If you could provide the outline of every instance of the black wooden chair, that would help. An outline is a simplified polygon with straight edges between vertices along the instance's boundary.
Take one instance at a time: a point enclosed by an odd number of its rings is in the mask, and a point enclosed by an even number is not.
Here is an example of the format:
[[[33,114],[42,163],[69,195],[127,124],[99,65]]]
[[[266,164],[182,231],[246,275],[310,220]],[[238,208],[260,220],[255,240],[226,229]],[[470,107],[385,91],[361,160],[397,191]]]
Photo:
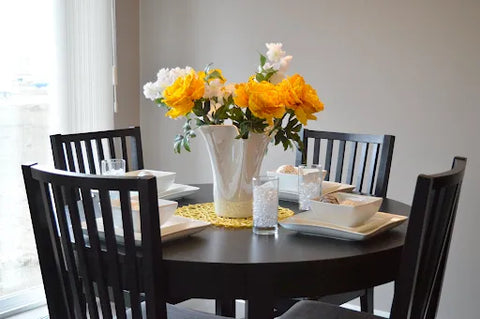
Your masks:
[[[122,158],[126,160],[126,171],[138,170],[144,168],[141,136],[139,127],[133,127],[131,128],[61,135],[62,134],[51,135],[50,138],[55,168],[75,172],[94,174],[100,174],[100,161],[106,158]]]
[[[398,276],[395,283],[395,289],[390,318],[395,319],[435,319],[440,297],[443,279],[458,202],[466,164],[466,159],[461,157],[455,157],[452,169],[443,173],[431,175],[419,175],[416,185],[400,267]],[[334,319],[356,319],[381,318],[373,315],[349,310],[334,305],[312,301],[302,301],[294,305],[291,309],[282,319],[311,319],[315,318]]]
[[[327,172],[324,180],[347,183],[356,185],[356,191],[369,195],[381,197],[386,197],[395,139],[393,135],[376,135],[333,132],[304,129],[300,136],[305,147],[303,152],[298,151],[296,157],[296,165],[307,164],[307,160],[311,160],[312,164],[320,164]],[[339,305],[359,297],[362,311],[373,313],[374,305],[374,287],[367,289],[323,297],[319,300]],[[277,305],[278,313],[282,313],[299,300],[292,299],[279,301]],[[309,152],[312,148],[310,142],[313,142],[313,151]]]
[[[143,318],[166,318],[189,319],[225,318],[176,307],[165,302],[166,275],[160,271],[162,267],[162,248],[157,201],[156,179],[152,177],[117,177],[82,174],[50,169],[42,169],[34,165],[23,165],[22,168],[49,312],[52,319],[87,318]],[[130,191],[138,191],[141,226],[141,238],[134,237]],[[121,215],[123,233],[119,235],[114,229],[115,224],[112,211]],[[115,205],[110,196],[112,191],[118,193],[119,203]]]
[[[311,156],[313,164],[321,164],[323,168],[327,171],[326,180],[356,185],[356,191],[380,197],[386,196],[393,153],[395,137],[391,135],[381,135],[359,134],[319,131],[303,129],[302,140],[304,144],[304,152],[297,151],[296,165],[305,164],[309,158],[309,151],[311,147],[310,139],[313,139],[313,153]]]

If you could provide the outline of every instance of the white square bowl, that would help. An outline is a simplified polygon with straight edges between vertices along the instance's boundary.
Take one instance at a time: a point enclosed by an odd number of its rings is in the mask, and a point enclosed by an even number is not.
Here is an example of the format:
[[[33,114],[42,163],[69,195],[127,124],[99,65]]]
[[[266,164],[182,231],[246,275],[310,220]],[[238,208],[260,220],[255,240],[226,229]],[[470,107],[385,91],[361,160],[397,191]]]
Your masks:
[[[382,203],[383,199],[378,197],[367,196],[349,193],[339,193],[330,194],[336,197],[340,204],[332,204],[319,201],[311,201],[311,210],[304,213],[304,216],[317,221],[348,227],[355,227],[364,223],[376,213],[377,213]],[[345,205],[340,203],[348,201],[354,205]]]
[[[162,199],[158,199],[158,208],[159,212],[160,226],[164,225],[168,220],[169,218],[173,216],[179,203],[175,201],[166,200]],[[132,216],[134,232],[141,232],[141,225],[139,207],[139,202],[135,199],[131,199]],[[121,212],[119,207],[120,203],[118,199],[116,200],[112,200],[113,215],[114,223],[115,227],[123,228],[122,221]]]
[[[157,193],[161,193],[165,191],[172,186],[175,180],[176,174],[175,172],[160,171],[141,169],[143,170],[131,171],[126,173],[125,175],[128,176],[155,176],[157,181]]]

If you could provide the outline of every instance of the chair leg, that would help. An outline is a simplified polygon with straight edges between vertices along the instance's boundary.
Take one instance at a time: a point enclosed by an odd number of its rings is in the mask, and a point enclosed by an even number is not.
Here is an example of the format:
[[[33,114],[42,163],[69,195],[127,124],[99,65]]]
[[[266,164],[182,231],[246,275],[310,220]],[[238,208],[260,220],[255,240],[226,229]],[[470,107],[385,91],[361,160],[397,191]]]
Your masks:
[[[374,289],[372,286],[371,288],[367,288],[364,295],[360,296],[360,301],[361,311],[366,313],[373,314],[374,308]]]
[[[216,307],[215,311],[216,315],[228,317],[235,317],[235,311],[236,313],[235,304],[235,299],[216,299],[215,302],[215,307]]]

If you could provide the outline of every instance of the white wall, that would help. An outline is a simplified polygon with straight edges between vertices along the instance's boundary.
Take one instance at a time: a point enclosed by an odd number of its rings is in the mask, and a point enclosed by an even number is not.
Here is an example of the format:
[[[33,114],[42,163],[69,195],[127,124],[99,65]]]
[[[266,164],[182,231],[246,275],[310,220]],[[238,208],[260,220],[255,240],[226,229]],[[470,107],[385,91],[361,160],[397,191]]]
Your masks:
[[[475,191],[480,188],[479,112],[480,89],[480,1],[391,1],[381,0],[359,1],[225,1],[217,0],[189,1],[181,0],[173,1],[141,0],[140,23],[140,84],[153,80],[159,68],[188,65],[199,69],[211,61],[222,70],[229,81],[245,81],[254,71],[258,61],[258,52],[265,52],[264,42],[283,42],[285,50],[294,57],[290,73],[299,72],[316,88],[325,105],[325,110],[310,128],[350,132],[387,133],[397,136],[389,187],[389,197],[410,203],[418,173],[431,173],[449,169],[454,155],[464,155],[469,159],[445,280],[438,318],[475,318],[476,304],[480,291],[477,272],[480,267],[480,251],[476,245],[480,215]],[[141,97],[141,123],[147,167],[178,171],[178,181],[188,183],[211,182],[211,171],[203,143],[200,138],[194,141],[192,153],[173,155],[172,140],[183,122],[164,118],[164,112]],[[271,147],[263,165],[264,170],[294,161],[294,153]],[[376,309],[389,310],[392,290],[391,286],[376,289]]]

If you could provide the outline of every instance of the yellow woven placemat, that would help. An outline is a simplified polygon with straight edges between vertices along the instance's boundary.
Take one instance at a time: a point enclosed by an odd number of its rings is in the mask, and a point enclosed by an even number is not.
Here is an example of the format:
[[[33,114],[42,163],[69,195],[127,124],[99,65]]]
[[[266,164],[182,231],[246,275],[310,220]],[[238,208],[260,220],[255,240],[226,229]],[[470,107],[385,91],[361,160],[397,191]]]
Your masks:
[[[208,222],[216,226],[221,226],[229,228],[245,228],[252,227],[253,223],[252,217],[244,218],[235,218],[221,217],[216,215],[214,209],[214,202],[204,203],[185,206],[177,208],[175,215],[177,215],[194,219]],[[287,208],[279,207],[278,214],[278,219],[282,220],[291,216],[295,214],[293,211]]]

